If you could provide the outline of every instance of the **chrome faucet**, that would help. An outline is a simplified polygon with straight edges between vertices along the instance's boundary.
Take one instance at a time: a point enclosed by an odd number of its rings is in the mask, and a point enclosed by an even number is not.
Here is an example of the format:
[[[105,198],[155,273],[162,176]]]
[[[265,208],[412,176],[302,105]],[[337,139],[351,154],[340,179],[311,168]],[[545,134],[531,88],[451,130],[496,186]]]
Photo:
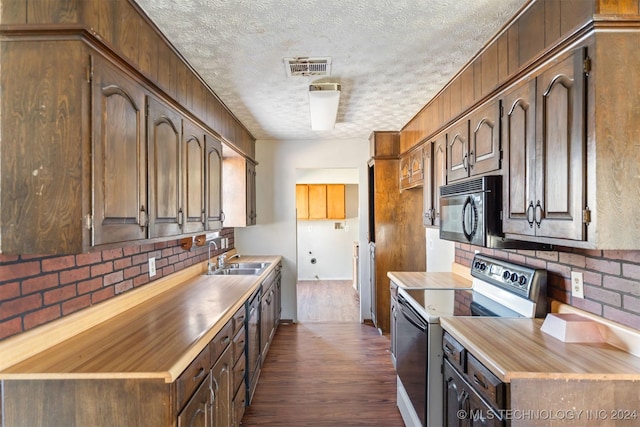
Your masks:
[[[215,269],[215,264],[211,262],[211,245],[213,244],[215,248],[215,250],[218,250],[218,247],[214,239],[209,242],[208,249],[208,253],[207,274],[212,274]]]
[[[223,268],[225,267],[226,255],[228,254],[224,253],[223,253],[218,256],[218,268]]]

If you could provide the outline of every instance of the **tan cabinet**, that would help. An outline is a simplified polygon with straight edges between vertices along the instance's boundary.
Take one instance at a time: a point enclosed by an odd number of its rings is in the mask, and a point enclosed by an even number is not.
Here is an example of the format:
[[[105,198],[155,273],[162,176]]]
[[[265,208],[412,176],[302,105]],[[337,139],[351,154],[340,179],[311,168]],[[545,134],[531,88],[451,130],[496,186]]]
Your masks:
[[[296,184],[296,197],[297,219],[304,219],[317,220],[324,219],[346,219],[345,184]]]
[[[504,97],[505,113],[504,131],[505,151],[509,165],[505,174],[503,231],[507,233],[542,238],[566,239],[580,241],[586,238],[586,226],[583,222],[584,194],[586,186],[584,162],[586,124],[584,118],[585,107],[583,65],[584,51],[580,49],[552,62],[534,79],[524,82]]]
[[[141,86],[101,58],[95,56],[92,87],[93,111],[93,147],[94,175],[93,186],[94,200],[93,223],[93,246],[139,240],[147,237],[148,210],[147,199],[147,180],[145,116],[146,93]]]
[[[435,136],[433,140],[424,145],[424,173],[423,196],[423,225],[428,227],[430,226],[439,227],[440,215],[440,195],[439,190],[441,186],[446,184],[446,175],[447,171],[446,160],[446,133]]]
[[[205,228],[205,137],[205,133],[203,129],[190,120],[185,118],[183,122],[182,149],[182,209],[181,220],[183,233],[203,232]]]
[[[222,228],[224,216],[223,210],[222,173],[223,169],[222,150],[222,145],[220,141],[205,133],[205,184],[206,218],[206,230],[217,230]]]

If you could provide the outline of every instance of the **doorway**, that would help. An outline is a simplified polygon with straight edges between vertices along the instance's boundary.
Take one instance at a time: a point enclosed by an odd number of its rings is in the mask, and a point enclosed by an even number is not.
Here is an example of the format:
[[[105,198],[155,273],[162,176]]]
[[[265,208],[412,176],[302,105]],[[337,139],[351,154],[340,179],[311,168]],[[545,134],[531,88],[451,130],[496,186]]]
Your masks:
[[[354,263],[354,243],[359,241],[360,218],[359,213],[359,169],[296,169],[297,219],[296,239],[297,255],[297,317],[299,322],[318,322],[327,321],[358,322],[360,318],[360,297],[357,287],[357,269]],[[336,197],[335,188],[339,188],[338,200],[344,200],[344,206],[337,208],[343,214],[329,213],[324,218],[314,205],[318,199],[327,201],[326,211],[333,211],[331,199]]]

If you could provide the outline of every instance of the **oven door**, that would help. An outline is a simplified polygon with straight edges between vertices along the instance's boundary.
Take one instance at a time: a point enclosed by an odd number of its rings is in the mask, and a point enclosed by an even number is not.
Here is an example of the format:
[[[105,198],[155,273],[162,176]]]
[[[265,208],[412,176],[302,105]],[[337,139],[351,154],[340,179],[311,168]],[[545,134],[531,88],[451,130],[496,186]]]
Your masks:
[[[409,304],[403,295],[398,294],[398,311],[396,327],[397,340],[396,345],[396,367],[398,376],[408,396],[415,411],[423,426],[425,425],[427,400],[428,339],[428,331],[429,325]]]
[[[484,193],[475,193],[471,194],[460,194],[449,196],[441,196],[440,201],[440,239],[465,243],[469,243],[480,246],[486,246],[485,231],[484,206]]]

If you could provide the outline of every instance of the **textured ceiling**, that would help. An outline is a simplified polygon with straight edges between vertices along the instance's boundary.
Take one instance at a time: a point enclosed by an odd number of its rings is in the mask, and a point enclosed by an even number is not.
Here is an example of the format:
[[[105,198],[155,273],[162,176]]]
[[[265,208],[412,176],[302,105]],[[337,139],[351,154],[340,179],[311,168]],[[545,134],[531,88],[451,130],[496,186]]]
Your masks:
[[[135,0],[230,109],[257,139],[285,139],[290,140],[367,138],[372,130],[400,130],[465,63],[482,47],[527,0],[202,0]],[[307,86],[314,81],[337,81],[342,87],[336,127],[331,131],[310,131]],[[332,58],[331,77],[287,77],[283,57],[327,56]]]

